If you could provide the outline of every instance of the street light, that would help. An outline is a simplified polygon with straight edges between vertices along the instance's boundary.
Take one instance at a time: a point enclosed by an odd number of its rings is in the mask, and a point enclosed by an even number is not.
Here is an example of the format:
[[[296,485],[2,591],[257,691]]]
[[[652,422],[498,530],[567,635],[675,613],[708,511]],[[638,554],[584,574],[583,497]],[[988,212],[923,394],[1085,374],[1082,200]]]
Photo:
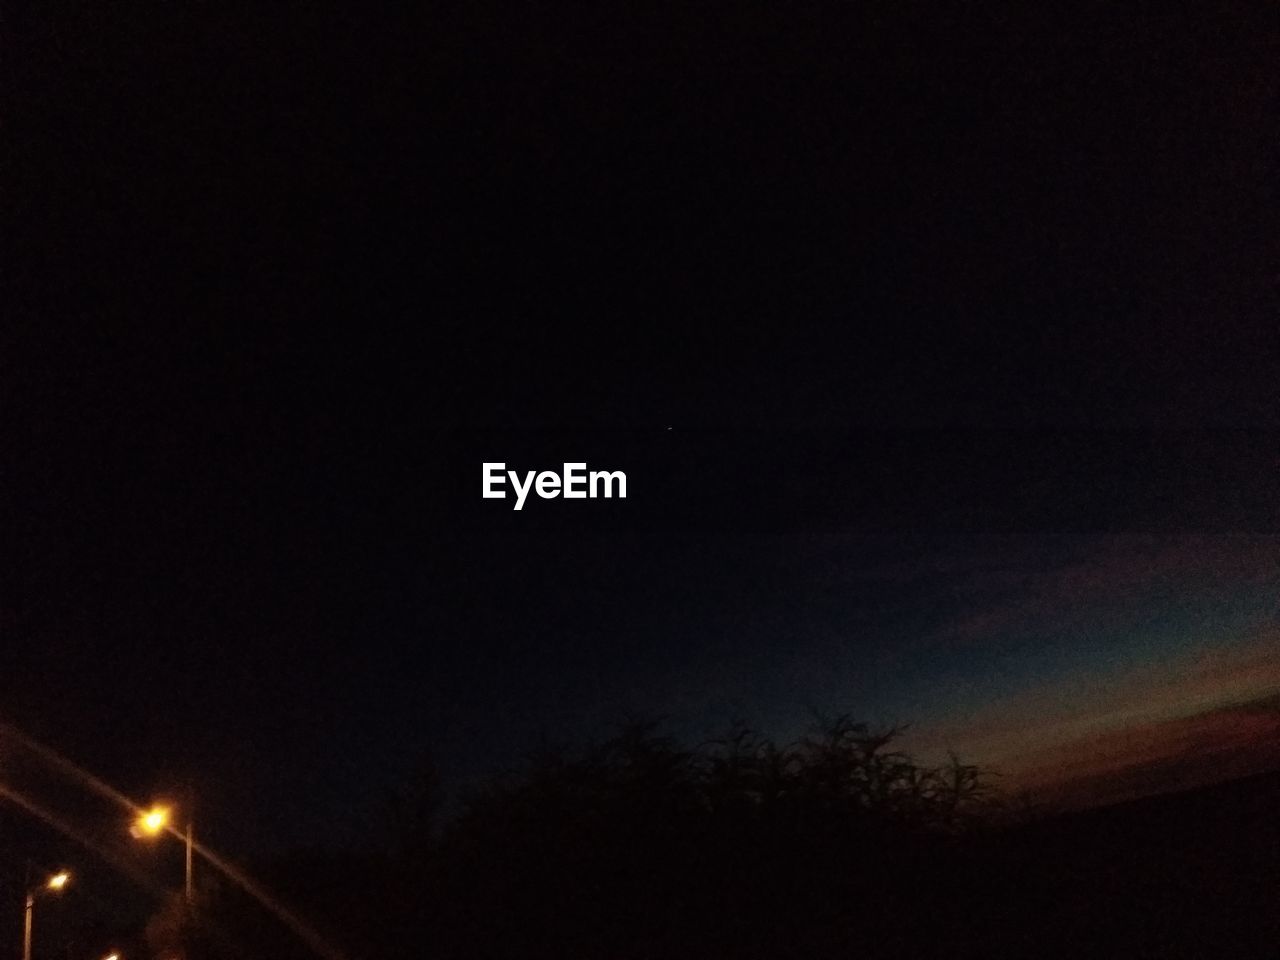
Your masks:
[[[153,806],[150,810],[142,811],[135,821],[131,831],[135,837],[154,838],[165,832],[178,833],[171,827],[172,813],[171,808],[164,806]],[[188,904],[192,903],[193,895],[193,826],[189,817],[183,837],[185,844],[185,897]]]
[[[28,887],[25,900],[24,934],[23,941],[23,960],[31,960],[31,955],[34,909],[36,897],[41,894],[61,892],[71,880],[71,876],[69,872],[62,870],[49,876],[41,886],[32,889],[28,875]]]
[[[170,809],[163,807],[156,807],[141,814],[136,823],[137,830],[143,835],[156,836],[167,827],[170,819]]]

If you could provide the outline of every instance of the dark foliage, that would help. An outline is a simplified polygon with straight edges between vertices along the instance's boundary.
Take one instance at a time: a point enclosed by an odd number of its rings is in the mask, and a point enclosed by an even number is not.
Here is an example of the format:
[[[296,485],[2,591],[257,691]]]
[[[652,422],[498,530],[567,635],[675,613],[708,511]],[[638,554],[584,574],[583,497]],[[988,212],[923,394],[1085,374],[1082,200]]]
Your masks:
[[[546,752],[519,771],[475,789],[438,833],[411,831],[403,850],[383,860],[315,859],[280,866],[279,885],[327,922],[353,958],[927,958],[1124,958],[1274,960],[1280,937],[1280,871],[1274,858],[1280,779],[1270,776],[1073,816],[1029,817],[999,798],[983,771],[955,760],[941,769],[924,768],[894,749],[894,731],[875,731],[842,717],[820,723],[811,736],[784,748],[743,727],[691,750],[649,724],[633,724],[611,739],[578,752]],[[290,945],[280,941],[271,955],[291,958]]]
[[[610,739],[578,751],[549,751],[471,791],[435,831],[411,816],[396,848],[379,853],[310,851],[252,867],[250,872],[352,960],[431,958],[974,958],[1158,958],[1164,960],[1276,960],[1280,934],[1280,865],[1274,854],[1280,839],[1280,776],[1272,774],[1072,815],[1031,816],[993,792],[983,771],[955,760],[940,769],[924,767],[894,749],[894,731],[877,732],[843,717],[822,722],[808,738],[782,747],[743,727],[691,749],[649,724],[632,724]],[[183,944],[187,960],[314,960],[315,955],[277,920],[229,885],[202,887],[193,924],[176,900],[157,915],[146,932],[153,948]],[[420,778],[426,812],[436,809],[440,797],[434,772]]]
[[[942,769],[925,768],[891,748],[897,731],[877,732],[842,716],[824,721],[800,743],[781,747],[744,728],[690,750],[647,723],[633,724],[611,739],[574,755],[555,753],[535,759],[525,770],[472,792],[431,851],[423,879],[430,885],[432,944],[449,957],[526,956],[594,957],[814,955],[843,945],[895,942],[906,902],[927,895],[921,882],[935,873],[995,805],[981,771],[956,761]]]

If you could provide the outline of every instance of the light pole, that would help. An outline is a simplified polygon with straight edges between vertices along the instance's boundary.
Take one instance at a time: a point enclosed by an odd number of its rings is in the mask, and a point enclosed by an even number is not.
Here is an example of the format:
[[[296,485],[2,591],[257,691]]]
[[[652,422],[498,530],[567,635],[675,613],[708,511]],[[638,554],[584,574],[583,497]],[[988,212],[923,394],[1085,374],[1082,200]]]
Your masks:
[[[131,832],[137,837],[155,837],[166,831],[178,834],[170,825],[173,814],[169,807],[157,806],[139,815]],[[194,895],[193,874],[194,856],[193,825],[192,820],[188,817],[184,834],[180,835],[185,842],[185,871],[184,894],[187,904],[191,905]]]
[[[193,901],[193,821],[188,817],[185,833],[185,852],[184,895],[189,908]]]
[[[40,888],[32,888],[28,877],[25,905],[23,948],[23,960],[31,960],[34,908],[36,897],[42,893],[57,893],[64,889],[70,880],[70,874],[64,870],[51,875]]]

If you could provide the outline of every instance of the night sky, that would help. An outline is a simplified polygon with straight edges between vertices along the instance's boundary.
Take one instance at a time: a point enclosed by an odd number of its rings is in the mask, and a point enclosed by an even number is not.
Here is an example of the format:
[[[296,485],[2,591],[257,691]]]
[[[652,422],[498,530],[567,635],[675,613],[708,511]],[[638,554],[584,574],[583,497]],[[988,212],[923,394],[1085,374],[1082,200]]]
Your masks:
[[[5,240],[0,714],[142,799],[193,784],[209,843],[240,854],[386,838],[395,797],[430,758],[455,786],[502,768],[541,744],[599,736],[624,717],[658,715],[692,740],[744,718],[783,740],[801,733],[815,710],[910,726],[906,743],[923,757],[953,749],[1063,803],[1092,802],[1280,764],[1280,594],[1276,185],[1280,178],[1274,15],[1193,13],[1134,19],[1100,3],[1052,14],[888,4],[651,6],[615,20],[584,4],[575,16],[485,4],[432,5],[397,20],[327,3],[265,12],[242,5],[10,9]],[[628,472],[626,501],[483,501],[482,461],[525,471],[576,461]]]

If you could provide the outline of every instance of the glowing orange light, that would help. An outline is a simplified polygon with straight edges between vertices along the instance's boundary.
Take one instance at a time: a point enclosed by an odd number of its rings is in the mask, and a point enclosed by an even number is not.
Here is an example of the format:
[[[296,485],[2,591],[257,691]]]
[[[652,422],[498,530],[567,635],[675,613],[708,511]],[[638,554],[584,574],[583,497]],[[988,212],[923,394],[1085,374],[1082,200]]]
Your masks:
[[[170,811],[163,807],[156,807],[139,816],[135,824],[135,833],[140,835],[155,836],[161,833],[168,825],[170,818]]]

